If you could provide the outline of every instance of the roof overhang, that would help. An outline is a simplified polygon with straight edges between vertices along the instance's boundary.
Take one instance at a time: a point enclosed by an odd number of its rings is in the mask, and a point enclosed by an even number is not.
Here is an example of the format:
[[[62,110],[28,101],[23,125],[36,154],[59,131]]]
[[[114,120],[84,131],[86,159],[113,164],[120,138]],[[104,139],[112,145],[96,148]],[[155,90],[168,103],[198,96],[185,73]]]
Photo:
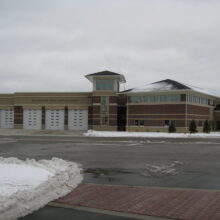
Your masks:
[[[112,74],[106,75],[98,75],[88,74],[90,75],[85,75],[86,78],[91,82],[95,81],[94,80],[94,79],[101,78],[112,78],[119,79],[120,84],[121,83],[125,83],[126,81],[124,75],[120,74],[116,75],[110,75]]]

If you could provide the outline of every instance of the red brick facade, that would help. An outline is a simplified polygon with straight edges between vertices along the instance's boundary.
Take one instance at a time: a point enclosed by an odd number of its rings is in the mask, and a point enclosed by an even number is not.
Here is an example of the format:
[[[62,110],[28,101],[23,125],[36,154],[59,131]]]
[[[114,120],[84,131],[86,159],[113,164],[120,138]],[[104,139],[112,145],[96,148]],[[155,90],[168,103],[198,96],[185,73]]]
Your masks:
[[[101,97],[99,96],[93,96],[92,98],[92,102],[93,104],[96,103],[101,103]]]
[[[196,106],[187,104],[165,104],[161,105],[129,105],[128,108],[128,125],[131,126],[136,126],[135,122],[136,120],[140,120],[144,121],[144,126],[150,126],[157,127],[165,126],[165,121],[168,120],[174,120],[176,123],[176,127],[183,127],[188,126],[190,122],[192,119],[196,120],[198,126],[203,126],[203,122],[206,120],[211,120],[211,111],[210,107],[200,106]],[[186,122],[187,120],[187,124],[186,126]]]
[[[186,110],[186,105],[182,104],[163,104],[159,105],[131,105],[128,107],[128,111],[129,115],[132,114],[184,114]]]
[[[98,126],[102,125],[101,124],[101,96],[93,96],[92,99],[92,106],[90,106],[88,112],[89,116],[89,120],[88,122],[90,127],[92,128],[93,125]],[[117,126],[117,96],[109,96],[109,121],[108,125],[111,126]]]
[[[210,108],[206,107],[197,106],[193,105],[187,105],[187,112],[188,114],[199,115],[204,115],[209,116],[210,114]]]
[[[23,107],[21,106],[15,106],[14,109],[14,124],[17,125],[22,125],[23,123]]]
[[[109,126],[117,126],[117,96],[110,96],[109,99]]]
[[[109,99],[109,103],[112,104],[113,103],[117,103],[117,96],[110,96]]]

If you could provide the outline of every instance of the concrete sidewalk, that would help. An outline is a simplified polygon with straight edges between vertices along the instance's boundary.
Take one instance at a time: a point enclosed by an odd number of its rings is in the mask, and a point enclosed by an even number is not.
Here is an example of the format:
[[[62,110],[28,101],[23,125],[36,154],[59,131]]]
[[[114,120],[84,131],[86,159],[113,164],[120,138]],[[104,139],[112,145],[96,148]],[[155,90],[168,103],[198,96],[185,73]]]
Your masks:
[[[71,207],[84,207],[97,210],[106,210],[121,213],[135,214],[136,216],[161,217],[158,219],[170,219],[193,220],[220,220],[220,191],[184,189],[154,188],[121,186],[106,185],[86,184],[82,184],[72,192],[66,196],[52,203],[52,205]]]

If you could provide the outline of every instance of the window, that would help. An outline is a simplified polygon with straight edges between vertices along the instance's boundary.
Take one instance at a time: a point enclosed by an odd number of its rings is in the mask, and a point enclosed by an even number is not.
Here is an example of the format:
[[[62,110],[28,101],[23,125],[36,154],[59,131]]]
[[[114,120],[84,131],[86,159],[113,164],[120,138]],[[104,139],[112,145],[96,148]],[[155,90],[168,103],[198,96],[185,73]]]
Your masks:
[[[179,94],[177,95],[171,95],[171,101],[173,102],[177,102],[181,101],[181,98]]]
[[[170,122],[169,120],[165,120],[165,126],[169,126]]]
[[[165,102],[180,102],[181,100],[181,95],[179,94],[175,94],[177,95],[169,95],[153,96],[130,96],[130,103],[158,103],[159,101],[163,103],[163,102],[167,103]],[[192,96],[187,96],[189,102],[189,99],[192,99]]]
[[[133,103],[138,103],[139,99],[139,97],[137,96],[131,96],[130,98],[130,102]]]
[[[196,96],[193,96],[193,103],[196,103]]]
[[[207,99],[206,98],[202,98],[201,104],[206,105],[207,103]]]
[[[161,95],[160,98],[160,102],[169,102],[169,96],[167,95]]]
[[[102,113],[101,120],[102,125],[108,125],[108,114],[106,113]]]
[[[164,126],[168,127],[169,126],[170,126],[173,121],[174,125],[175,125],[175,121],[173,120],[165,120],[164,122]]]
[[[153,103],[158,102],[158,96],[150,96],[150,102]]]
[[[146,96],[141,96],[140,99],[141,103],[146,103],[148,99],[148,97]]]
[[[195,103],[204,105],[208,105],[208,99],[207,98],[199,97],[191,95],[188,95],[187,101],[191,103]]]
[[[101,99],[101,125],[108,125],[109,115],[109,97],[107,96],[102,96]]]
[[[210,105],[214,105],[214,101],[210,99],[209,102]]]
[[[144,126],[144,120],[135,120],[134,123],[135,126]]]
[[[96,90],[114,90],[114,80],[96,80]]]

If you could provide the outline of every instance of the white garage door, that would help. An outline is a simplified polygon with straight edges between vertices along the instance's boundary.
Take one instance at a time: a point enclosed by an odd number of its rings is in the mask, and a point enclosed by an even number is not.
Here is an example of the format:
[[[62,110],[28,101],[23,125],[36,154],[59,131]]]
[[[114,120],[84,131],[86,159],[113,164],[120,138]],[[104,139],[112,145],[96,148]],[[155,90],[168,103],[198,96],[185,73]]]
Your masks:
[[[0,110],[0,127],[3,128],[13,128],[14,126],[14,111],[12,110]]]
[[[46,110],[46,124],[45,128],[48,130],[64,130],[64,110]]]
[[[88,128],[88,110],[69,110],[68,113],[68,128],[71,130],[87,130]]]
[[[39,110],[33,109],[25,109],[23,115],[24,113],[23,120],[23,128],[26,129],[36,129],[40,130],[41,128],[41,122],[42,114],[40,108]]]

